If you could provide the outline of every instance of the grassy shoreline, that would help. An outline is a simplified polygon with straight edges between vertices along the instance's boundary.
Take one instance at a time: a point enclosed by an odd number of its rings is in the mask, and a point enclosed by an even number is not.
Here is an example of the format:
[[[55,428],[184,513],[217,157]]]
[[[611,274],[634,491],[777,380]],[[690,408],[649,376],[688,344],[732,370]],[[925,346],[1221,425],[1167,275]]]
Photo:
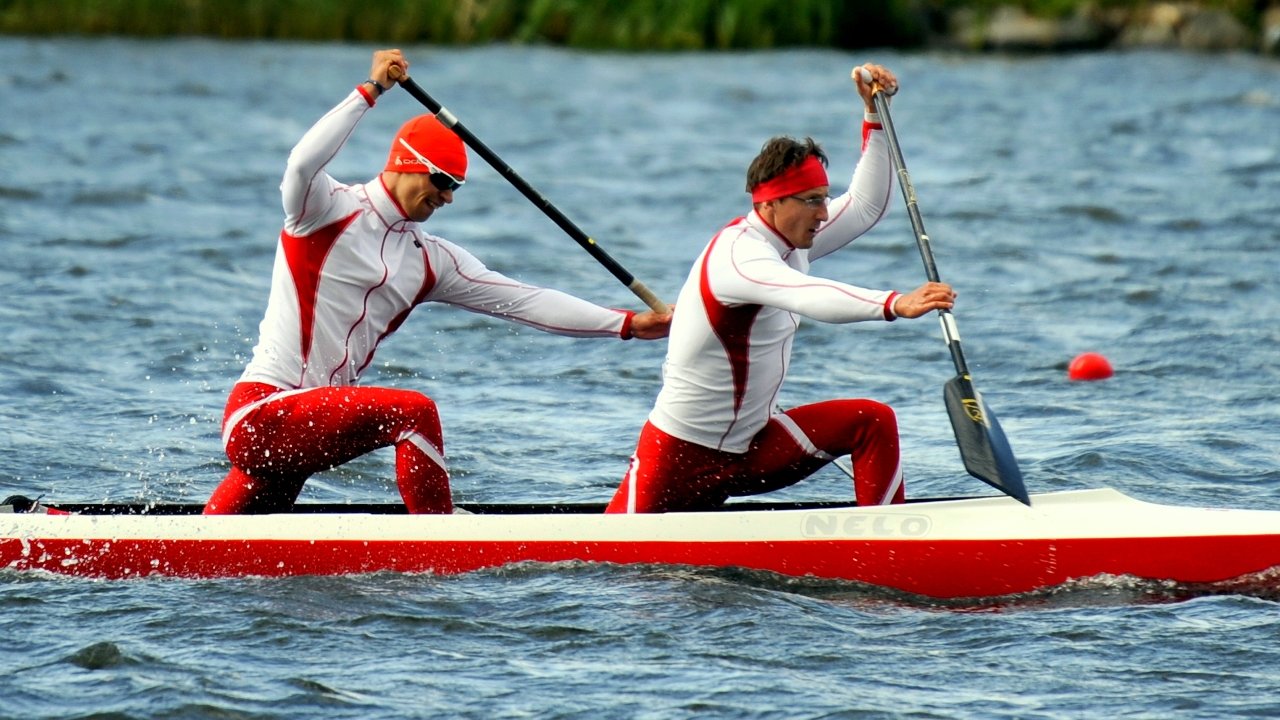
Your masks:
[[[458,45],[503,42],[559,45],[584,49],[659,50],[756,49],[801,46],[849,48],[872,47],[921,47],[936,41],[955,12],[988,14],[1010,5],[1042,18],[1059,18],[1079,10],[1080,3],[1069,0],[387,0],[374,3],[354,3],[347,0],[0,0],[0,34],[155,37],[188,36],[234,38],[347,41],[380,44],[424,43]],[[1256,31],[1264,3],[1260,0],[1199,0],[1195,5],[1224,9]],[[1146,0],[1094,0],[1093,6],[1103,11],[1137,12],[1156,3]]]

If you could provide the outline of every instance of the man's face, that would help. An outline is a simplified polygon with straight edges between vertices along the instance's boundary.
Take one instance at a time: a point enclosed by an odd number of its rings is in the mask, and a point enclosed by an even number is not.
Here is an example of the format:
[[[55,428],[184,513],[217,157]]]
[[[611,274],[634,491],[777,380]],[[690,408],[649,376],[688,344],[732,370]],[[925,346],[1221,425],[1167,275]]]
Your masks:
[[[805,249],[812,247],[816,233],[821,224],[828,219],[827,202],[828,186],[819,186],[794,195],[776,199],[765,204],[773,217],[764,216],[776,230],[796,248]]]
[[[405,173],[400,181],[403,185],[403,191],[400,197],[404,210],[409,218],[417,222],[424,222],[439,208],[451,203],[453,199],[453,190],[440,190],[430,179],[430,175],[426,173]]]

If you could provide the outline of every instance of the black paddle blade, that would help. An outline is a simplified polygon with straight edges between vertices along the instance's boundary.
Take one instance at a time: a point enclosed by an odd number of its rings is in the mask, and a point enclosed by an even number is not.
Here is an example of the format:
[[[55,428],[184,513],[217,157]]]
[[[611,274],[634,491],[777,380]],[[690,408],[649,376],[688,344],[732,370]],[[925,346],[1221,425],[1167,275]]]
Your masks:
[[[944,385],[944,398],[965,468],[970,474],[1029,506],[1030,500],[1024,485],[1022,474],[1004,433],[997,420],[976,392],[968,376],[956,376]]]

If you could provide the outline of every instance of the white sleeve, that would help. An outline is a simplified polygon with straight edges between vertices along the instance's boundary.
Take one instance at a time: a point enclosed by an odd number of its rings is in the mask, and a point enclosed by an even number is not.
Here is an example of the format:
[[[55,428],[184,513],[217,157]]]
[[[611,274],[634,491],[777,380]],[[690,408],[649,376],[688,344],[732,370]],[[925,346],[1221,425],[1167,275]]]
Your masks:
[[[560,291],[525,284],[487,268],[479,259],[458,245],[434,236],[426,236],[423,241],[431,256],[433,269],[437,274],[436,285],[425,299],[449,304],[471,311],[514,321],[546,332],[573,337],[621,337],[625,327],[629,328],[631,312],[602,307]]]
[[[828,206],[829,219],[818,231],[809,255],[811,261],[840,249],[871,229],[888,211],[893,190],[893,174],[889,146],[884,132],[879,126],[864,122],[865,147],[851,179],[849,189],[843,194],[833,199]]]
[[[303,235],[331,220],[328,216],[335,190],[342,185],[322,170],[342,148],[369,107],[369,103],[359,91],[355,90],[326,114],[304,134],[290,154],[281,185],[282,202],[286,217],[284,229],[291,234]]]
[[[810,276],[789,266],[767,246],[742,235],[735,239],[724,237],[721,241],[732,241],[707,256],[709,286],[718,301],[730,303],[756,304],[775,307],[823,322],[838,323],[892,319],[892,315],[886,313],[885,307],[893,291],[867,289],[832,280]]]

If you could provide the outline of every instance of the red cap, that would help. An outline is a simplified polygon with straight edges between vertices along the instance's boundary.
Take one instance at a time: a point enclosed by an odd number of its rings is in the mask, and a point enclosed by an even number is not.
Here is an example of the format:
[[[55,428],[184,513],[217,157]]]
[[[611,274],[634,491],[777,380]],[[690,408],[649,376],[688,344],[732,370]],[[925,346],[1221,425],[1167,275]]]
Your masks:
[[[406,173],[428,173],[440,170],[461,181],[465,179],[468,161],[464,143],[454,132],[444,126],[434,115],[424,114],[411,119],[400,128],[392,142],[390,153],[384,171]],[[434,165],[434,169],[424,164],[423,159]]]

